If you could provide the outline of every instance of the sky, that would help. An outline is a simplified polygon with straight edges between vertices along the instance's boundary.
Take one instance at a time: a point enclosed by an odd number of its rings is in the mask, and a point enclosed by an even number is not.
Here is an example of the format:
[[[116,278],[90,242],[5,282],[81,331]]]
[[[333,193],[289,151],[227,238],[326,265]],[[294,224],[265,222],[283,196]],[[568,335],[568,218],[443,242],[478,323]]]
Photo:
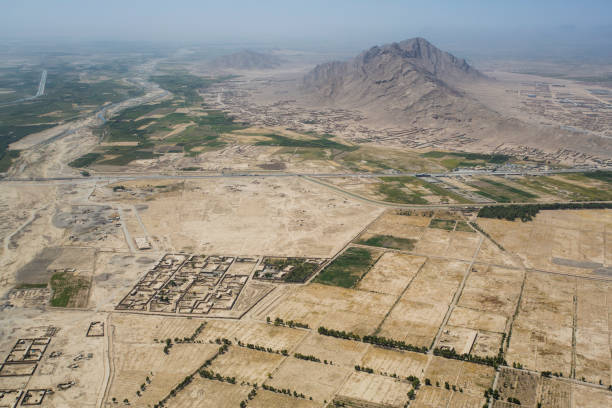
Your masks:
[[[73,40],[145,41],[173,43],[259,43],[274,46],[300,45],[350,47],[357,48],[419,36],[426,36],[438,42],[459,48],[487,46],[491,49],[534,46],[530,42],[543,47],[555,40],[561,45],[568,42],[581,43],[608,41],[612,36],[612,0],[418,0],[325,0],[217,0],[213,1],[201,0],[108,0],[97,2],[86,0],[0,0],[0,41],[25,39],[50,41]]]

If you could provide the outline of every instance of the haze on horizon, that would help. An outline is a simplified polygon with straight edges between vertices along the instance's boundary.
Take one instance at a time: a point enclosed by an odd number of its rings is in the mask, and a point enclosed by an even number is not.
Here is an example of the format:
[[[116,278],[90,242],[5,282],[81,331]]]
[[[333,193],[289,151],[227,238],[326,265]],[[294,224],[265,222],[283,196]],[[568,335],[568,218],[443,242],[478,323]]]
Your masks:
[[[424,4],[418,1],[327,1],[291,2],[273,0],[264,2],[247,0],[220,2],[185,0],[170,3],[158,0],[110,1],[94,5],[88,2],[69,0],[58,2],[34,0],[25,2],[5,2],[0,13],[0,42],[30,41],[56,44],[93,41],[163,43],[173,45],[225,43],[248,44],[264,47],[324,48],[352,52],[374,45],[422,36],[443,48],[470,57],[563,57],[612,59],[612,3],[604,0],[570,1],[560,0],[497,2],[481,0],[452,1],[440,0]]]

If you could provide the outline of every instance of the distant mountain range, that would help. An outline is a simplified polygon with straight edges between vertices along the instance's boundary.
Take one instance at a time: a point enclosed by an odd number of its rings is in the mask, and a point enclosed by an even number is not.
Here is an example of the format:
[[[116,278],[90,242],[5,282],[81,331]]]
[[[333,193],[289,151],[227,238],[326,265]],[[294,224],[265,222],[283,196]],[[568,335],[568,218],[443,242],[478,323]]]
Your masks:
[[[216,69],[254,70],[261,69],[271,69],[276,68],[284,62],[281,58],[270,54],[261,53],[249,50],[244,50],[242,51],[218,57],[211,61],[210,67]]]

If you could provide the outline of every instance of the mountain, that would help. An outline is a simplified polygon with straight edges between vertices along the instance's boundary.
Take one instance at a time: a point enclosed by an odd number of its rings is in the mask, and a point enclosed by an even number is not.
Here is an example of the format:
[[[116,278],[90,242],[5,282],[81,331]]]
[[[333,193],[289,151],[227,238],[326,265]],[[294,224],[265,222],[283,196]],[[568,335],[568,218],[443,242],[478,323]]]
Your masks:
[[[211,68],[220,69],[252,70],[265,69],[271,69],[276,68],[281,65],[284,61],[280,58],[274,55],[261,53],[249,50],[244,50],[242,51],[218,57],[213,60],[210,64]]]
[[[521,154],[533,148],[555,153],[563,149],[606,158],[612,150],[612,144],[599,136],[583,135],[577,136],[563,129],[531,122],[526,122],[509,111],[497,111],[481,101],[473,90],[499,85],[495,80],[487,77],[471,66],[466,61],[440,50],[423,38],[415,38],[401,42],[372,47],[350,60],[324,63],[316,66],[302,78],[296,94],[303,105],[317,109],[327,108],[357,111],[362,115],[360,125],[383,131],[387,129],[403,129],[416,131],[385,140],[381,143],[418,144],[423,140],[435,141],[436,146],[450,146],[471,151],[494,151],[503,146],[510,146]],[[374,136],[371,141],[384,140]]]
[[[440,50],[421,37],[401,42],[373,47],[347,62],[331,62],[318,65],[303,78],[303,89],[324,103],[339,105],[346,108],[364,108],[368,110],[395,112],[417,112],[432,108],[443,111],[430,113],[437,117],[458,113],[453,107],[465,110],[463,95],[452,86],[457,83],[487,78],[464,60]]]

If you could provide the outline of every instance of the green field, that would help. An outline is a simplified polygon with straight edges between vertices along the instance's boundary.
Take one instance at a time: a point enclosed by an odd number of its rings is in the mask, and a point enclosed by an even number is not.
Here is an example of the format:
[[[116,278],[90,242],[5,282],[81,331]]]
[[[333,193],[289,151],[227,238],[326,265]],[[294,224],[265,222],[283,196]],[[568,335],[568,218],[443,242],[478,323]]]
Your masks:
[[[305,259],[297,258],[266,258],[265,261],[266,264],[272,265],[281,270],[288,266],[293,266],[294,268],[284,277],[283,281],[290,283],[303,283],[313,274],[317,267],[316,264],[305,262]]]
[[[87,82],[80,82],[80,75],[94,70],[96,65],[83,68],[61,63],[29,68],[6,70],[0,70],[0,87],[16,91],[10,94],[15,100],[24,97],[32,96],[36,93],[41,74],[45,68],[48,72],[44,95],[32,100],[24,101],[0,107],[0,167],[6,170],[10,163],[5,157],[9,145],[32,133],[36,133],[55,126],[61,123],[75,119],[86,113],[90,113],[104,104],[110,102],[117,102],[143,94],[141,90],[112,77],[117,73],[98,68],[99,75],[111,76],[110,79]],[[6,100],[0,100],[0,102],[9,102]]]
[[[480,178],[468,184],[477,189],[478,194],[500,203],[523,202],[532,202],[539,197],[536,195],[490,178]]]
[[[142,150],[134,147],[126,146],[114,146],[106,149],[106,153],[112,155],[117,155],[117,157],[105,160],[99,161],[99,164],[104,165],[108,165],[121,166],[126,165],[135,160],[150,159],[159,157],[159,154],[154,153],[150,150]]]
[[[480,166],[488,164],[503,164],[509,161],[511,157],[506,155],[496,154],[484,154],[464,152],[453,152],[432,151],[422,154],[422,157],[433,159],[440,164],[450,170],[460,167],[471,167]]]
[[[406,176],[390,176],[378,178],[383,182],[378,186],[378,192],[384,196],[384,201],[406,204],[429,204],[424,195],[436,195],[441,197],[440,202],[447,202],[451,200],[460,203],[470,203],[471,201],[451,191],[446,189],[435,183],[431,183],[416,177]]]
[[[475,232],[466,221],[457,221],[457,223],[455,229],[457,231],[467,232],[471,232],[473,233]]]
[[[73,161],[69,163],[69,166],[76,168],[80,168],[87,167],[90,165],[102,156],[101,154],[97,153],[88,153]]]
[[[150,79],[157,83],[158,83],[160,87],[169,91],[175,95],[182,98],[185,104],[189,105],[201,102],[202,99],[196,90],[206,88],[215,83],[229,79],[232,76],[228,76],[216,78],[204,78],[192,75],[185,72],[174,72],[166,74],[155,76]]]
[[[87,300],[85,295],[89,287],[89,281],[86,279],[72,274],[68,272],[57,272],[51,277],[50,284],[53,294],[51,300],[51,306],[58,307],[80,307],[85,306]]]
[[[517,180],[517,182],[533,189],[544,193],[558,196],[569,201],[608,201],[612,200],[612,188],[603,189],[594,187],[583,186],[546,176],[528,176]],[[599,175],[599,179],[607,177],[605,175]]]
[[[402,172],[427,172],[436,170],[429,160],[422,157],[416,153],[405,149],[387,148],[378,146],[366,145],[360,145],[357,149],[339,154],[334,158],[338,163],[349,170],[357,172],[362,172],[366,171],[375,172],[382,172],[390,170],[394,170]]]
[[[456,222],[455,220],[435,219],[431,219],[429,226],[429,228],[444,229],[442,230],[452,231],[455,227]]]
[[[356,248],[349,248],[318,274],[313,282],[348,288],[354,287],[376,261],[371,251],[361,248]]]
[[[19,157],[20,153],[20,151],[16,150],[9,150],[4,152],[5,153],[0,155],[0,173],[8,171],[8,170],[14,161]]]
[[[14,288],[17,289],[34,289],[47,288],[48,284],[46,283],[21,283],[23,284],[19,284]]]
[[[104,165],[126,165],[135,160],[159,157],[160,153],[155,152],[156,146],[163,145],[166,151],[177,152],[183,152],[191,156],[196,155],[202,151],[216,150],[226,145],[224,141],[219,140],[220,135],[244,128],[244,125],[237,123],[229,116],[221,111],[213,110],[206,110],[203,116],[190,115],[183,113],[175,113],[178,103],[174,100],[155,104],[145,105],[127,109],[108,121],[99,131],[104,140],[111,143],[116,142],[137,142],[138,146],[114,146],[100,147],[94,152],[87,154],[70,163],[74,167],[86,167],[96,163]],[[160,139],[155,137],[173,131],[174,125],[189,124],[185,129],[174,135]],[[105,155],[118,156],[110,159],[104,159]],[[149,117],[152,115],[165,115],[160,118]],[[197,147],[198,151],[192,150]]]
[[[414,191],[410,187],[417,183],[417,178],[406,176],[400,177],[382,177],[379,179],[383,182],[378,185],[378,192],[384,196],[383,200],[389,202],[407,204],[427,204],[428,202],[423,196],[421,192]]]
[[[396,237],[389,235],[375,235],[367,239],[358,239],[356,243],[363,245],[379,247],[395,249],[409,251],[413,250],[415,245],[416,241],[415,239],[411,239]]]
[[[0,93],[0,103],[8,103],[16,100],[34,95],[37,90],[43,69],[38,67],[21,67],[17,69],[13,68],[0,68],[0,89],[13,91],[8,93]]]
[[[306,148],[327,149],[334,149],[342,151],[347,151],[354,150],[355,147],[339,143],[324,137],[315,139],[295,139],[284,136],[273,134],[266,134],[265,137],[270,139],[268,140],[255,142],[255,145],[266,146],[298,147]]]

